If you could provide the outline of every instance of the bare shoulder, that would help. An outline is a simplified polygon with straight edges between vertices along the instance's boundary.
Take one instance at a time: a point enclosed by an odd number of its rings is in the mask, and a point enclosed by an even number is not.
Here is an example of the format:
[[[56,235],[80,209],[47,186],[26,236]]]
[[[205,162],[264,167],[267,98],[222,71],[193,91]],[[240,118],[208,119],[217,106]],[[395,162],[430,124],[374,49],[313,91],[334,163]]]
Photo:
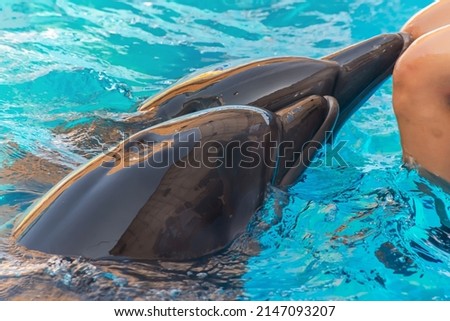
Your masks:
[[[419,37],[428,33],[443,26],[450,24],[450,0],[441,0],[434,3],[420,11],[409,20],[401,30],[412,35],[414,39],[418,39]]]
[[[450,68],[444,68],[448,66],[450,61],[450,24],[449,24],[427,33],[419,37],[406,51],[399,59],[396,64],[394,71],[394,80],[399,78],[412,81],[417,82],[417,79],[411,78],[411,72],[423,74],[424,80],[428,81],[442,81],[438,75],[445,77],[450,76]],[[426,80],[427,75],[431,78]]]

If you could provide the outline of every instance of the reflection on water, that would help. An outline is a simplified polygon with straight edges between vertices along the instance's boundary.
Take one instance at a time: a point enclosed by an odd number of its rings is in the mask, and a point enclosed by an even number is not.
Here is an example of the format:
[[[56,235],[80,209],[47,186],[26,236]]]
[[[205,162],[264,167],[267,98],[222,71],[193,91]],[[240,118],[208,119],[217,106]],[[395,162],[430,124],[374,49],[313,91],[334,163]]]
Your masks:
[[[247,232],[222,253],[198,261],[185,263],[92,261],[47,255],[17,247],[9,237],[15,220],[26,211],[27,207],[67,173],[101,151],[102,143],[113,141],[128,131],[123,119],[136,111],[139,102],[189,73],[212,64],[229,64],[235,59],[288,55],[320,57],[342,47],[379,33],[395,31],[413,13],[430,1],[388,1],[368,0],[325,2],[285,0],[215,1],[137,1],[40,0],[36,1],[5,0],[0,2],[0,107],[0,299],[178,300],[189,299],[432,299],[449,300],[447,287],[450,282],[449,195],[420,176],[401,167],[401,152],[395,119],[391,109],[391,83],[387,83],[345,126],[337,139],[347,141],[342,153],[349,167],[336,166],[310,169],[302,179],[288,191],[270,190],[265,205],[254,217]]]

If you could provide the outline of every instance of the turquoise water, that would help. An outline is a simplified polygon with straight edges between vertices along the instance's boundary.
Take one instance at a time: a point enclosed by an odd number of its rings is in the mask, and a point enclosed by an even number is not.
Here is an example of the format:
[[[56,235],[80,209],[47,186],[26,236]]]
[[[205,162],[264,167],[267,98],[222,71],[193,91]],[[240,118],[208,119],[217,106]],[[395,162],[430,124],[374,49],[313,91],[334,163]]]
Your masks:
[[[336,139],[347,141],[342,153],[348,165],[309,169],[301,180],[287,192],[271,190],[263,209],[257,213],[246,232],[223,253],[191,263],[126,263],[92,261],[47,255],[16,247],[10,236],[15,219],[32,203],[69,171],[98,153],[109,132],[120,126],[122,118],[135,112],[139,102],[173,83],[183,76],[213,64],[227,64],[237,59],[292,55],[318,57],[383,32],[395,32],[415,12],[431,1],[368,0],[329,2],[283,0],[205,1],[146,1],[42,0],[38,1],[0,0],[0,223],[0,299],[78,299],[101,300],[167,299],[320,300],[326,299],[385,300],[449,300],[450,252],[449,196],[414,172],[409,172],[401,166],[401,151],[398,132],[391,105],[392,84],[389,80],[348,122]]]

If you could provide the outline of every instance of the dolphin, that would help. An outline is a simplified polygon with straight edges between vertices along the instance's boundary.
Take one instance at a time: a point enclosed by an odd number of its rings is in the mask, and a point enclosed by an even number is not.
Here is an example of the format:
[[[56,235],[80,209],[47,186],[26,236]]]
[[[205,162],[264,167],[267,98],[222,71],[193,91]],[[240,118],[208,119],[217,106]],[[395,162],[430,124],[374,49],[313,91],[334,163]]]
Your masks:
[[[391,73],[397,59],[411,42],[406,34],[397,33],[378,36],[318,60],[298,57],[274,58],[249,63],[227,69],[215,70],[180,83],[143,103],[138,117],[130,122],[150,125],[70,174],[34,204],[12,234],[19,244],[27,248],[54,254],[85,257],[94,259],[189,260],[212,254],[226,247],[245,229],[251,217],[263,203],[268,183],[283,188],[294,183],[307,167],[317,149],[326,141],[327,132],[336,132],[355,111]]]

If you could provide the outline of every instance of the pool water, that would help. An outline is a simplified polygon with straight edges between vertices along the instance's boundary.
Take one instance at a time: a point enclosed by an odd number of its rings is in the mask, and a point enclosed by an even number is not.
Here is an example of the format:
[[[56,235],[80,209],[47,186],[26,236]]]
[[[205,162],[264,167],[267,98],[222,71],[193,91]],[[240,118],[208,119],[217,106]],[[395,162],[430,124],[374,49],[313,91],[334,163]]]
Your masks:
[[[228,64],[236,60],[289,55],[319,57],[383,32],[395,32],[414,12],[431,2],[422,0],[295,1],[291,0],[196,1],[40,0],[34,1],[0,0],[0,199],[0,299],[171,300],[215,300],[230,299],[255,300],[448,300],[450,281],[450,197],[439,188],[402,166],[399,136],[391,106],[392,83],[389,79],[348,122],[335,140],[346,142],[341,154],[347,164],[312,168],[288,191],[270,190],[263,208],[256,213],[246,232],[222,253],[193,262],[176,263],[164,262],[148,263],[97,261],[48,255],[18,247],[10,237],[14,223],[31,204],[67,173],[100,152],[102,143],[108,143],[107,134],[120,126],[123,117],[135,113],[140,102],[190,73],[213,64]],[[323,151],[318,157],[327,158]]]

